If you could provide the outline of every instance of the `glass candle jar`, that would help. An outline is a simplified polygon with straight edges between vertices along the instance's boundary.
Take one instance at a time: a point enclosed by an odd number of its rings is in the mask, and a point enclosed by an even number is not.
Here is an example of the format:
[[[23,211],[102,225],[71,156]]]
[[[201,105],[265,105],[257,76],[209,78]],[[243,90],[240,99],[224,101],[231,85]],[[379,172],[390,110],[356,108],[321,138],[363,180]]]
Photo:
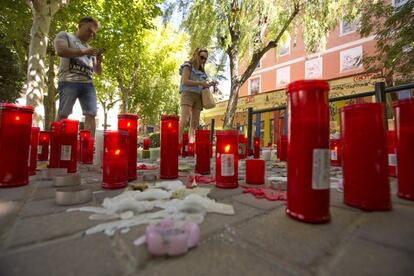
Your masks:
[[[161,130],[160,169],[160,178],[165,179],[170,179],[178,177],[178,140],[179,117],[175,115],[161,115]]]
[[[239,160],[244,159],[246,155],[245,138],[243,134],[239,134],[238,139],[238,158]]]
[[[396,135],[396,144],[397,168],[398,196],[403,199],[414,200],[414,172],[413,168],[414,160],[414,99],[404,100],[398,101],[393,104],[395,117]]]
[[[188,156],[188,148],[189,140],[188,131],[184,132],[183,134],[181,146],[182,150],[181,155],[184,157]]]
[[[40,131],[39,137],[38,154],[38,160],[41,161],[47,161],[49,157],[49,142],[50,140],[48,131]]]
[[[103,130],[96,130],[95,132],[95,136],[94,147],[95,147],[93,160],[93,164],[98,167],[101,168],[102,168],[103,150],[103,144],[104,136],[103,138],[104,132]]]
[[[328,98],[329,86],[327,82],[320,80],[300,80],[289,84],[287,91],[288,101],[288,131],[289,135],[287,143],[288,153],[287,159],[288,165],[287,206],[286,212],[291,217],[300,221],[312,223],[324,223],[330,221],[329,200],[330,192],[329,159],[329,109]]]
[[[105,130],[104,133],[103,165],[103,180],[102,187],[108,189],[116,189],[126,187],[128,183],[128,138],[128,132],[120,130]]]
[[[331,166],[341,166],[342,162],[342,151],[341,140],[339,139],[331,139],[330,142],[330,162]]]
[[[149,150],[150,146],[150,139],[148,138],[144,138],[143,141],[143,149],[145,150]]]
[[[387,131],[387,141],[388,161],[388,175],[391,176],[396,176],[396,160],[395,137],[395,131]]]
[[[194,143],[188,143],[188,156],[194,156]]]
[[[29,148],[31,141],[31,131],[33,108],[28,106],[22,106],[13,104],[1,103],[0,106],[0,174],[0,188],[7,187],[21,186],[28,184],[28,166]]]
[[[238,132],[235,130],[217,130],[216,133],[216,186],[220,188],[238,188]]]
[[[210,130],[196,130],[195,135],[195,139],[196,149],[195,147],[196,155],[196,159],[195,172],[201,174],[210,174],[210,159],[211,153]]]
[[[137,179],[137,169],[136,171],[137,165],[137,130],[138,116],[134,114],[118,114],[118,129],[123,130],[128,132],[128,177],[129,181]]]
[[[78,126],[79,122],[77,120],[63,119],[62,118],[60,126],[61,129],[58,141],[59,147],[59,168],[67,168],[68,173],[73,173],[77,171],[77,158]]]
[[[29,175],[36,175],[37,159],[37,153],[38,149],[39,137],[40,128],[38,127],[32,127],[31,132],[31,144],[29,148]]]
[[[260,159],[260,137],[254,137],[253,145],[254,151],[254,158],[258,159],[259,157]]]
[[[258,185],[265,184],[265,161],[260,159],[248,159],[250,160],[246,160],[246,183],[249,184]]]
[[[346,106],[340,109],[341,127],[341,134],[343,145],[343,151],[342,155],[344,182],[344,203],[351,206],[367,210],[391,210],[390,189],[388,174],[386,134],[384,112],[384,105],[380,103],[364,103],[362,104],[355,104]]]

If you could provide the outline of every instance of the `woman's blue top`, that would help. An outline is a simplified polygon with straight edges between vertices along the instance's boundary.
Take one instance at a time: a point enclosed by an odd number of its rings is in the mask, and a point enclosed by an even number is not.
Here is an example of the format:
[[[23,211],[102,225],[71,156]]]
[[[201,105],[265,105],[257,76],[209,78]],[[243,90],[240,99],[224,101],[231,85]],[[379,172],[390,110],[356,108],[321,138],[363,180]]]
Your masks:
[[[187,62],[186,62],[180,66],[179,73],[181,77],[185,67],[188,67],[190,70],[190,74],[189,79],[193,81],[205,81],[209,78],[205,72],[198,70],[193,67],[191,63]],[[194,86],[184,85],[181,81],[180,86],[180,93],[185,92],[185,91],[190,92],[201,93],[203,89],[202,85]]]

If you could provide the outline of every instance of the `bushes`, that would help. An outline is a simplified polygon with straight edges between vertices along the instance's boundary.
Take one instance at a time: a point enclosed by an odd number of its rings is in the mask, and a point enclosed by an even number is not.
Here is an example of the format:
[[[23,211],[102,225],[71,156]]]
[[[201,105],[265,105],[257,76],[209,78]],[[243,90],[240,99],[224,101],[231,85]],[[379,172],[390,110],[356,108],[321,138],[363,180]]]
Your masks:
[[[155,148],[160,147],[160,133],[158,132],[156,133],[152,133],[149,138],[150,140],[150,144],[151,142],[150,146],[151,148]]]

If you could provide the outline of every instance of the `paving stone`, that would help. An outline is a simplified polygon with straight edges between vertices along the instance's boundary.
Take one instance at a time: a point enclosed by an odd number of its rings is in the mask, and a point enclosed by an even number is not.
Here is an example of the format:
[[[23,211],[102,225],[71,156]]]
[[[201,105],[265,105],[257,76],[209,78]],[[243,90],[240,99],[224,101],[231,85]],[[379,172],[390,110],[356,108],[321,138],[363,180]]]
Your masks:
[[[0,200],[0,248],[3,243],[1,240],[5,238],[4,236],[6,232],[8,232],[10,227],[12,226],[13,222],[17,217],[17,214],[21,206],[21,203],[17,201],[10,201]]]
[[[226,189],[218,188],[212,185],[210,186],[214,187],[212,191],[210,192],[209,197],[210,197],[217,200],[226,198],[234,196],[242,193],[242,188],[239,186],[238,188],[230,189]]]
[[[7,248],[11,248],[58,238],[73,234],[89,228],[96,224],[96,221],[89,220],[89,213],[81,212],[64,212],[55,214],[42,216],[38,216],[19,219],[11,230],[6,243]]]
[[[0,257],[0,275],[17,276],[23,276],[27,275],[34,276],[52,275],[67,276],[71,275],[75,276],[82,275],[122,275],[122,270],[113,251],[110,240],[102,234],[85,236],[58,242],[54,242],[45,244],[24,250],[19,250],[8,255],[4,255]]]
[[[164,275],[291,275],[283,267],[279,267],[276,262],[270,263],[258,257],[251,251],[245,250],[234,243],[231,243],[222,239],[218,238],[200,245],[193,249],[184,256],[174,257],[164,257],[152,258],[145,270],[139,271],[139,275],[155,275],[159,276]]]
[[[290,262],[304,267],[308,267],[321,258],[342,238],[340,237],[347,233],[347,229],[360,215],[355,212],[351,212],[337,208],[331,208],[332,221],[327,224],[316,225],[303,223],[290,218],[285,213],[285,208],[280,208],[249,222],[247,225],[238,230],[241,237],[251,244],[256,246],[258,250],[263,249],[268,251],[268,253],[278,258],[284,259]]]
[[[29,196],[32,191],[33,190],[35,185],[32,185],[32,183],[29,183],[28,185],[16,187],[5,188],[1,188],[0,191],[0,201],[21,200]]]
[[[285,205],[285,201],[270,201],[266,199],[261,199],[255,198],[252,194],[248,193],[243,194],[239,195],[233,197],[234,200],[253,207],[264,210],[269,210],[274,209],[280,207],[284,207]]]
[[[129,231],[124,234],[117,232],[117,237],[119,237],[121,241],[118,243],[122,243],[133,256],[135,265],[135,267],[143,267],[152,257],[146,248],[146,244],[139,246],[134,245],[134,241],[144,235],[147,225],[136,225],[138,226],[131,227]]]
[[[406,254],[406,253],[389,247],[385,247],[378,244],[359,239],[354,239],[346,245],[343,249],[326,268],[322,268],[325,272],[321,273],[320,275],[385,275],[413,275],[414,267],[414,254]]]

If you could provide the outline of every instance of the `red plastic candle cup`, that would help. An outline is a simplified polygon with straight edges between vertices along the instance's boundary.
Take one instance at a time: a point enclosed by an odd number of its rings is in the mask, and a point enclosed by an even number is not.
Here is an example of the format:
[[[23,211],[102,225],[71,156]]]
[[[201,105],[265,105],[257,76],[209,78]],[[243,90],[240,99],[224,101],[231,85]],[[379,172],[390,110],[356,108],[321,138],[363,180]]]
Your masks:
[[[29,148],[29,159],[28,157],[29,163],[29,175],[36,175],[37,159],[38,144],[39,140],[39,136],[40,128],[38,127],[32,127],[31,132],[31,144]]]
[[[102,187],[108,189],[116,189],[126,187],[128,184],[128,132],[121,130],[108,130],[104,132],[104,140],[103,163],[103,180]]]
[[[40,131],[39,137],[38,154],[38,160],[41,161],[47,161],[49,156],[49,142],[50,140],[48,131]]]
[[[150,139],[148,138],[144,138],[143,141],[143,149],[145,150],[149,150],[150,146]]]
[[[260,138],[258,137],[254,137],[254,141],[253,144],[254,142],[253,148],[254,146],[254,158],[258,159],[259,157],[260,159]]]
[[[137,169],[136,171],[137,165],[137,124],[138,116],[134,114],[118,114],[118,129],[123,130],[128,132],[128,177],[129,181],[137,179]]]
[[[277,150],[277,154],[280,161],[287,161],[288,153],[288,139],[287,135],[282,135],[279,140]]]
[[[189,139],[188,132],[184,132],[183,134],[182,141],[182,151],[181,155],[184,157],[188,156],[188,149]]]
[[[330,142],[330,162],[331,166],[341,166],[342,162],[342,151],[341,140],[339,139],[331,139]]]
[[[265,183],[265,161],[260,159],[249,159],[251,160],[246,160],[246,182],[247,184],[260,185]]]
[[[238,139],[238,156],[239,160],[243,159],[247,156],[246,155],[245,138],[243,134],[239,134]]]
[[[161,115],[161,131],[160,168],[160,179],[172,179],[178,177],[178,144],[179,136],[178,131],[179,117],[175,115]]]
[[[287,205],[286,213],[291,217],[303,222],[314,223],[324,223],[330,221],[329,200],[330,193],[329,172],[329,109],[328,98],[329,86],[327,82],[320,80],[301,80],[289,84],[287,92],[288,100],[288,131],[289,135],[287,160],[288,166]]]
[[[414,200],[414,172],[413,168],[414,160],[414,99],[404,100],[398,101],[393,105],[395,117],[396,135],[396,145],[397,167],[398,196],[403,199]]]
[[[244,137],[244,147],[245,151],[244,158],[247,158],[249,154],[249,148],[248,141],[247,137]]]
[[[59,167],[60,149],[60,144],[61,128],[61,122],[59,121],[55,121],[57,122],[52,122],[51,127],[51,131],[49,135],[50,137],[50,155],[48,168],[57,168]]]
[[[194,143],[188,143],[188,156],[194,156]]]
[[[395,131],[387,131],[387,141],[388,161],[388,175],[391,176],[395,177],[396,175],[396,163],[397,163],[396,159],[395,140]]]
[[[82,138],[82,140],[80,142],[80,156],[81,154],[80,162],[83,164],[92,164],[93,162],[94,141],[94,138],[88,137],[86,138]]]
[[[220,188],[238,188],[238,132],[235,130],[225,130],[219,131],[219,129],[216,133],[216,186]]]
[[[0,174],[0,188],[20,186],[28,184],[28,165],[29,147],[31,143],[31,131],[33,108],[28,106],[23,106],[12,104],[2,103],[0,106]]]
[[[68,173],[75,173],[77,170],[77,157],[78,151],[77,153],[78,136],[77,138],[78,132],[78,126],[79,122],[77,120],[63,119],[60,124],[61,129],[58,142],[59,146],[59,168],[67,168]]]
[[[86,150],[88,143],[88,138],[90,138],[90,131],[88,130],[81,130],[79,131],[78,150],[78,160],[82,163],[84,164],[83,160],[85,156],[82,155],[85,154],[86,154]]]
[[[344,180],[344,203],[348,205],[362,209],[374,211],[377,210],[391,210],[390,189],[388,174],[387,153],[386,134],[384,112],[384,105],[380,103],[364,103],[362,104],[355,104],[346,106],[340,109],[341,123],[341,134],[343,145],[342,159]]]
[[[201,174],[210,174],[210,161],[211,153],[210,130],[196,130],[195,134],[196,154],[196,159],[195,172]]]

